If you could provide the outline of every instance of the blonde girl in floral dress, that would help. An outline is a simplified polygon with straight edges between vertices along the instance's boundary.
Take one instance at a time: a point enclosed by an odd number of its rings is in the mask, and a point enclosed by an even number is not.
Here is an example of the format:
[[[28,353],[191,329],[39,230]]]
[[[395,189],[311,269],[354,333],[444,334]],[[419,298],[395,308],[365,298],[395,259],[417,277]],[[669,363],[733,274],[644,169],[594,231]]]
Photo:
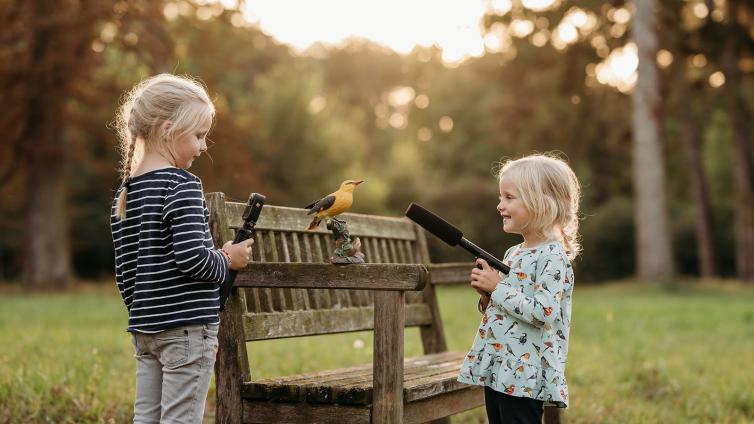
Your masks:
[[[574,280],[571,262],[579,253],[578,228],[579,183],[571,168],[562,160],[551,155],[533,155],[505,163],[499,174],[500,199],[497,208],[503,220],[503,231],[523,236],[523,242],[507,250],[503,261],[511,267],[509,275],[500,274],[481,259],[476,260],[479,266],[471,271],[471,286],[480,293],[483,316],[472,346],[461,368],[458,380],[464,383],[484,386],[487,415],[490,423],[541,423],[545,401],[565,409],[569,401],[565,374],[571,313],[571,302]]]

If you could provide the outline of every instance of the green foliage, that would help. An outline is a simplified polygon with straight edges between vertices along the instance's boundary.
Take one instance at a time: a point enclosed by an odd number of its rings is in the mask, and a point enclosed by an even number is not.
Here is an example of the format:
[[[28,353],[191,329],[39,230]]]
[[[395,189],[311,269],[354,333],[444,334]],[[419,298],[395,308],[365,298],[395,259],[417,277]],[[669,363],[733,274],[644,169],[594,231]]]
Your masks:
[[[616,197],[609,199],[604,205],[588,212],[581,226],[583,255],[574,262],[577,280],[595,281],[603,279],[618,278],[631,273],[634,268],[634,255],[635,247],[633,235],[634,231],[633,213],[631,200],[625,197]],[[587,269],[589,272],[580,272]]]
[[[583,184],[583,255],[576,264],[579,277],[588,280],[624,277],[633,274],[633,226],[629,199],[632,189],[630,98],[608,87],[586,83],[585,68],[601,60],[586,38],[560,51],[548,44],[537,48],[527,39],[514,39],[515,54],[489,54],[454,67],[443,66],[438,48],[418,48],[404,57],[365,40],[352,40],[339,47],[316,47],[310,56],[297,56],[253,26],[233,26],[234,10],[221,11],[208,20],[197,19],[195,3],[181,3],[177,17],[166,19],[161,2],[135,2],[97,29],[113,23],[118,30],[112,42],[95,37],[103,46],[65,104],[66,175],[70,218],[76,274],[90,278],[113,273],[107,212],[118,182],[114,132],[108,128],[122,93],[142,78],[161,71],[197,75],[206,85],[217,106],[217,119],[210,136],[213,142],[209,158],[198,161],[192,171],[203,179],[205,191],[224,191],[230,199],[244,200],[252,191],[267,193],[269,204],[300,207],[334,190],[343,178],[366,179],[357,193],[353,211],[400,216],[411,201],[423,203],[463,229],[467,237],[499,256],[520,238],[499,232],[500,221],[495,209],[498,188],[491,172],[501,159],[554,150],[567,157]],[[710,189],[719,271],[724,275],[732,274],[733,173],[731,169],[731,125],[718,94],[704,84],[706,68],[697,70],[693,110],[704,128],[703,160]],[[688,194],[688,169],[672,81],[675,76],[670,68],[663,73],[667,109],[662,116],[668,168],[668,183],[677,261],[683,274],[696,274],[691,198]],[[25,249],[21,230],[24,226],[23,184],[3,185],[3,225],[0,238],[0,279],[14,279],[19,273]],[[516,11],[503,17],[487,17],[487,21],[545,17],[552,31],[570,5],[538,14],[514,4]],[[605,16],[611,6],[592,0],[578,5],[600,17],[595,34],[606,34],[610,28]],[[470,259],[462,252],[445,247],[429,236],[434,261]],[[401,86],[413,93],[405,104],[393,105],[389,94]],[[754,96],[750,80],[742,82],[742,96],[750,104]],[[691,47],[710,44],[696,34],[688,40]],[[606,39],[611,48],[622,44],[626,36]],[[439,127],[442,118],[452,119],[452,129]],[[662,6],[673,11],[683,2],[666,2]],[[426,96],[429,105],[419,105],[418,96]]]

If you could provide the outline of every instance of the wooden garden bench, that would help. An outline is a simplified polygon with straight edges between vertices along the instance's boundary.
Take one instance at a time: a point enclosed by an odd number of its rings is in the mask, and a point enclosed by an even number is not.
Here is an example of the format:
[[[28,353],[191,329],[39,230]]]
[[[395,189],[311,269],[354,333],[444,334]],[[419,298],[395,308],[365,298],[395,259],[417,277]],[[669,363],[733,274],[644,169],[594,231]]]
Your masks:
[[[216,423],[393,423],[448,422],[444,417],[483,405],[483,389],[458,383],[455,379],[466,352],[448,352],[438,308],[434,285],[466,278],[472,264],[431,266],[423,230],[407,219],[358,214],[343,214],[351,234],[360,238],[367,264],[336,266],[327,261],[333,250],[332,234],[325,229],[304,231],[310,221],[305,209],[264,206],[256,227],[252,263],[238,273],[232,293],[221,316],[216,372]],[[360,331],[374,330],[373,364],[288,376],[252,380],[246,346],[252,341]],[[215,244],[220,247],[242,223],[243,203],[226,202],[222,193],[209,193],[206,197],[210,213],[210,224]],[[404,327],[420,327],[424,356],[404,358]],[[251,364],[256,369],[263,364]]]

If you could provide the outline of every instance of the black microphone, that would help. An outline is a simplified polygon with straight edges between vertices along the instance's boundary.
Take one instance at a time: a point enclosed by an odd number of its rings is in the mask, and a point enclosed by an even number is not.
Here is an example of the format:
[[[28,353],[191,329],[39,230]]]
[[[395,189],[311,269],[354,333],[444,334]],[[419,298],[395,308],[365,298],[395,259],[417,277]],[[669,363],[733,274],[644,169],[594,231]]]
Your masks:
[[[254,228],[264,205],[266,198],[263,194],[252,193],[249,198],[242,217],[244,221],[242,227],[237,230],[233,243],[237,244],[252,237]],[[224,310],[225,305],[230,294],[237,272],[238,271],[230,271],[228,278],[221,287],[220,292],[220,311]]]
[[[451,246],[459,246],[471,253],[477,258],[483,259],[492,267],[506,274],[510,272],[510,267],[506,265],[501,261],[470,241],[463,237],[462,231],[440,217],[415,203],[411,203],[405,213],[406,218],[407,217],[446,243]]]

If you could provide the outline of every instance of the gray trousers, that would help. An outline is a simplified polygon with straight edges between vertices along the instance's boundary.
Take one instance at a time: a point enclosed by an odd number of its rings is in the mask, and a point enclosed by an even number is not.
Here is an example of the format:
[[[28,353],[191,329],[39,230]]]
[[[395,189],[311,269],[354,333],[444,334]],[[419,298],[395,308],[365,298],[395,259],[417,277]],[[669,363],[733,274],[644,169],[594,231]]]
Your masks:
[[[201,423],[209,386],[213,371],[218,344],[217,337],[218,325],[193,325],[176,328],[153,334],[132,333],[132,341],[134,345],[137,364],[136,373],[136,396],[134,408],[134,423]]]

